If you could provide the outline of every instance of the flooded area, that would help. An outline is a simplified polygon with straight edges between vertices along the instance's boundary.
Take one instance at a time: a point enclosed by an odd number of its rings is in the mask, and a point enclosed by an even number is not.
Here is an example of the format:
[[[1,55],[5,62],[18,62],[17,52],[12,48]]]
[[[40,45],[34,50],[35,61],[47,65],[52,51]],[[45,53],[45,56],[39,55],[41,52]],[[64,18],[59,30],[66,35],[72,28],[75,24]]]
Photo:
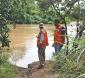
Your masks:
[[[9,60],[11,63],[21,67],[25,67],[26,68],[28,64],[33,63],[31,62],[35,62],[39,60],[38,57],[38,50],[36,44],[37,36],[39,32],[39,30],[38,25],[17,25],[16,28],[17,29],[15,29],[10,32],[11,46],[12,50],[11,48],[11,54]],[[54,51],[54,48],[52,47],[53,41],[53,32],[52,31],[54,30],[54,26],[47,25],[46,27],[45,25],[45,29],[47,30],[50,43],[49,41],[49,45],[46,49],[46,60],[50,60]]]
[[[11,30],[10,35],[11,44],[11,48],[10,52],[11,52],[9,60],[11,63],[17,66],[18,66],[22,67],[27,68],[27,65],[33,62],[39,61],[38,56],[38,50],[36,45],[37,35],[39,32],[39,30],[38,25],[18,25],[17,24],[16,29]],[[53,52],[54,52],[54,48],[52,47],[53,41],[53,34],[54,26],[50,25],[45,25],[45,29],[47,30],[48,34],[49,41],[49,45],[46,49],[46,60],[51,60]],[[75,31],[76,28],[74,26],[74,28],[70,26],[68,28],[68,32],[70,36],[73,35],[71,36],[75,36],[76,32]]]

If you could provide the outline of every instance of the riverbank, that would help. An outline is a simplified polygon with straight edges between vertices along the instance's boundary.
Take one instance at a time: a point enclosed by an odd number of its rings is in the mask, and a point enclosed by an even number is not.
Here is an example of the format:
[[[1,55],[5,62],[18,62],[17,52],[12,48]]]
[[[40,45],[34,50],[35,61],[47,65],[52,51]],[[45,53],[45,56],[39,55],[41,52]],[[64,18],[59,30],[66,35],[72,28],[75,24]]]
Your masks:
[[[57,57],[56,56],[55,63],[57,64],[55,64],[51,61],[46,61],[46,63],[45,68],[41,69],[37,69],[38,65],[39,65],[38,58],[36,43],[35,44],[36,40],[36,34],[38,34],[38,25],[37,27],[33,26],[34,27],[29,27],[25,26],[27,27],[21,26],[22,27],[17,26],[16,29],[12,30],[10,33],[10,38],[12,42],[11,43],[11,47],[9,51],[4,51],[11,55],[8,57],[8,61],[11,60],[9,64],[9,62],[4,62],[4,66],[2,63],[1,69],[2,68],[0,75],[1,77],[0,78],[32,78],[32,77],[27,77],[31,75],[28,74],[28,69],[26,68],[28,64],[31,64],[32,66],[32,73],[33,78],[48,78],[48,77],[51,78],[74,78],[78,77],[78,76],[83,74],[85,71],[85,51],[81,56],[79,60],[78,59],[79,64],[77,64],[77,59],[80,53],[83,51],[84,47],[82,49],[81,47],[77,50],[74,49],[76,48],[69,48],[69,55],[67,56],[65,56],[64,48],[62,51],[61,55]],[[52,36],[53,32],[51,31],[55,28],[52,26],[47,26],[46,29],[48,32],[49,39],[49,43],[50,43],[46,50],[46,60],[51,60],[53,51],[54,48],[52,47],[53,41],[53,34]],[[70,38],[71,36],[73,40],[73,36],[75,36],[75,32],[76,28],[74,27],[69,26],[68,30],[69,36]],[[80,43],[84,45],[85,42],[81,40],[77,41],[80,42],[78,43],[82,42],[83,43]],[[52,64],[56,66],[53,69],[51,66]],[[55,72],[56,77],[53,77],[54,75]],[[53,71],[56,69],[56,72]],[[57,77],[58,75],[59,72],[59,77]],[[15,65],[17,66],[12,66]],[[71,41],[70,43],[72,43]],[[10,64],[14,64],[12,65]],[[4,67],[4,71],[3,69]],[[74,31],[71,31],[72,30]]]
[[[45,67],[41,69],[38,69],[39,63],[39,61],[35,62],[34,61],[31,65],[30,63],[31,67],[31,68],[30,72],[28,68],[19,67],[14,65],[9,62],[8,63],[8,58],[10,54],[10,53],[6,51],[6,49],[2,51],[3,53],[4,54],[0,54],[1,59],[0,62],[0,78],[53,78],[54,75],[53,70],[51,67],[53,63],[54,65],[54,62],[52,61],[46,61]]]
[[[38,69],[39,63],[40,62],[35,62],[29,65],[31,65],[31,70],[27,69],[29,68],[24,68],[16,66],[13,65],[8,62],[7,61],[7,56],[3,56],[3,57],[0,64],[0,78],[53,78],[54,74],[53,69],[52,70],[51,65],[54,63],[51,61],[46,61],[45,67],[41,69]]]
[[[37,69],[38,65],[39,67],[39,63],[38,61],[31,64],[30,63],[31,69],[15,66],[11,64],[7,61],[7,56],[2,58],[0,65],[1,70],[0,71],[0,78],[76,78],[84,74],[85,70],[85,60],[84,55],[82,55],[80,61],[79,59],[77,64],[77,60],[76,62],[77,59],[75,58],[78,58],[79,54],[84,51],[85,51],[85,49],[82,48],[81,50],[79,49],[75,54],[75,50],[74,52],[73,50],[69,52],[72,52],[67,56],[64,55],[63,52],[61,54],[57,55],[55,61],[46,61],[46,63],[45,67],[41,69]],[[85,78],[85,76],[84,76],[81,78]]]
[[[53,78],[54,74],[54,72],[52,68],[50,68],[50,65],[53,64],[52,61],[46,61],[46,63],[45,67],[41,69],[37,69],[37,68],[39,64],[39,62],[35,62],[31,64],[32,68],[30,72],[29,69],[23,68],[18,67],[17,69],[16,78]]]

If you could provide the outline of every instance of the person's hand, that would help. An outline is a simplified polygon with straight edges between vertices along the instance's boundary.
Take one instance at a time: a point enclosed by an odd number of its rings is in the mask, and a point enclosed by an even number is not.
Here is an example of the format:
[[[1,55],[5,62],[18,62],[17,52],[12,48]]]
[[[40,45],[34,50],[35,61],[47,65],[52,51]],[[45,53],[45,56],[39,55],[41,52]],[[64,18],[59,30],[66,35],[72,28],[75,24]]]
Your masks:
[[[39,43],[42,44],[42,42]]]
[[[48,42],[47,47],[49,44]]]
[[[51,46],[54,47],[54,44]]]

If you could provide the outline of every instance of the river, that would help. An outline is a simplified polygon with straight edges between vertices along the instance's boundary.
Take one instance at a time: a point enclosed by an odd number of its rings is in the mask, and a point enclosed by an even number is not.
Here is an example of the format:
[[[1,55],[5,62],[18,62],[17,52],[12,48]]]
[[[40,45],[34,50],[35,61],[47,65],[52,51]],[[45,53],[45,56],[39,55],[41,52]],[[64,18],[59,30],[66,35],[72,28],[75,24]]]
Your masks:
[[[36,44],[37,37],[36,37],[39,32],[39,30],[38,25],[33,25],[21,24],[23,25],[18,24],[17,26],[16,24],[16,29],[12,29],[10,33],[10,38],[11,42],[10,46],[11,45],[10,53],[9,62],[10,62],[15,65],[21,67],[27,68],[27,65],[33,62],[39,61],[38,56],[38,50]],[[52,25],[45,25],[45,29],[47,30],[48,34],[49,42],[49,46],[47,46],[46,51],[46,60],[51,60],[53,52],[54,52],[54,48],[52,47],[53,41],[53,34],[54,26]],[[70,37],[74,37],[76,33],[76,31],[75,33],[76,28],[74,25],[73,27],[71,26],[68,27],[68,32]]]

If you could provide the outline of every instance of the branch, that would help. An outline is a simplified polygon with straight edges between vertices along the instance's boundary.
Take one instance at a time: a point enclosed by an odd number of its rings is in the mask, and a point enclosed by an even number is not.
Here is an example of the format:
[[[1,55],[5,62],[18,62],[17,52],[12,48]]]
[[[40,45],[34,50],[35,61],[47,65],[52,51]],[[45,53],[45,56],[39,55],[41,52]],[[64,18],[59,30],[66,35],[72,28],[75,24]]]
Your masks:
[[[84,27],[80,32],[78,32],[75,38],[73,43],[73,47],[78,47],[78,45],[75,45],[75,42],[77,38],[81,38],[82,34],[85,29]]]
[[[77,59],[77,65],[79,62],[79,60],[81,56],[85,51],[85,48],[79,55]]]
[[[85,76],[85,74],[83,74],[77,77],[78,78]]]
[[[65,16],[70,13],[71,9],[72,9],[74,4],[80,0],[75,0],[72,4],[72,5],[66,13]]]
[[[51,3],[54,9],[61,18],[64,19],[60,12],[59,10],[59,13],[55,6],[53,2],[50,0]],[[57,6],[57,8],[58,8],[58,7]]]
[[[76,36],[75,39],[79,37],[78,36],[85,30],[85,26]]]
[[[63,17],[60,12],[59,10],[59,13],[55,6],[53,2],[50,0],[51,3],[54,9],[61,18],[64,19],[64,17],[68,16],[66,15],[70,13],[71,9],[72,9],[74,4],[80,0],[74,0],[76,1],[72,2],[72,4],[68,11],[67,11]],[[58,8],[58,7],[57,6],[57,8]]]

